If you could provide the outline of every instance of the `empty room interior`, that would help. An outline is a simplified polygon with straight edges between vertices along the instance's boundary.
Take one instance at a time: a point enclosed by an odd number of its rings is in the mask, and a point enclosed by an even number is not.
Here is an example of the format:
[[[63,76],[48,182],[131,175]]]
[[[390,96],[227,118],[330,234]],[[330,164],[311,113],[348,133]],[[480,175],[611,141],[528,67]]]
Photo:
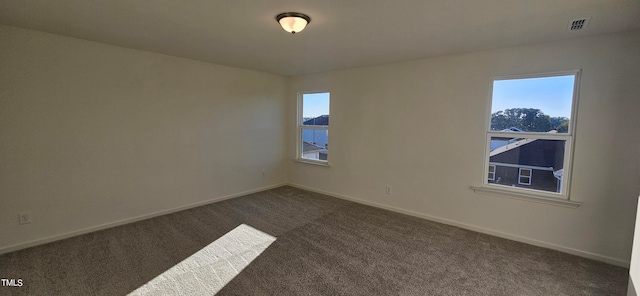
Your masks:
[[[121,1],[0,1],[0,295],[636,295],[634,283],[640,281],[634,232],[640,185],[640,2],[636,0],[488,1],[361,1],[248,1]]]

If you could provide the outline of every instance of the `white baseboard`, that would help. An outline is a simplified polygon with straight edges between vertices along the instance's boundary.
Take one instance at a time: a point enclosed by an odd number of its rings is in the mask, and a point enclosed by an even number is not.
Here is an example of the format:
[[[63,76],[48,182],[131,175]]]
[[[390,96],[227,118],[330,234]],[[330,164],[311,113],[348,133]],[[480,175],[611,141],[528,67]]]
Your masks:
[[[354,202],[396,212],[436,222],[454,226],[477,232],[537,246],[554,250],[590,259],[626,268],[630,268],[630,262],[623,260],[597,254],[589,252],[541,241],[497,231],[447,219],[395,207],[347,196],[325,191],[314,188],[292,183],[287,184],[287,185],[301,189],[310,191]]]
[[[159,216],[177,212],[205,205],[250,194],[288,185],[285,183],[279,183],[277,184],[263,187],[251,190],[215,198],[170,209],[155,212],[130,218],[120,220],[77,230],[30,241],[0,248],[0,255],[11,252],[27,248],[52,242],[92,232],[106,229],[131,223]]]

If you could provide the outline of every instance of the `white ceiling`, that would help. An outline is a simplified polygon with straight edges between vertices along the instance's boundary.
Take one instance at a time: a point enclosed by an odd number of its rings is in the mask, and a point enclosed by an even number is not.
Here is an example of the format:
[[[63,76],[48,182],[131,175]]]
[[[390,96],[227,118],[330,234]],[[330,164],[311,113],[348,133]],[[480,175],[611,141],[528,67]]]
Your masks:
[[[0,4],[0,23],[131,48],[140,49],[219,64],[286,75],[307,74],[347,68],[367,66],[449,54],[536,43],[640,28],[640,0],[349,0],[89,0],[2,0]],[[275,20],[275,14],[290,11],[309,14],[312,20],[307,29],[295,35],[284,32]],[[589,26],[584,31],[566,31],[568,20],[592,16]]]

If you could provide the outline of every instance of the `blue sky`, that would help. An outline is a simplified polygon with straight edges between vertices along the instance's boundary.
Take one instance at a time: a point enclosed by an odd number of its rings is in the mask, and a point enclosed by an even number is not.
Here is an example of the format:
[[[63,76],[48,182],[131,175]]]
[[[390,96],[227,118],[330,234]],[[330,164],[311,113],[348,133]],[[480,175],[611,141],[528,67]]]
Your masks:
[[[303,94],[303,117],[307,118],[310,117],[316,117],[322,115],[329,115],[330,93],[313,93],[311,94]]]
[[[543,113],[552,117],[565,117],[570,118],[571,110],[571,105],[573,97],[574,75],[560,76],[536,78],[505,80],[495,80],[493,87],[493,99],[491,113],[511,108],[533,108],[540,109]]]
[[[511,108],[535,108],[539,109],[544,113],[552,117],[565,117],[570,118],[571,112],[571,105],[573,97],[573,89],[575,76],[571,75],[561,76],[522,79],[502,80],[498,80],[494,81],[493,92],[492,113]],[[303,118],[314,117],[329,114],[330,97],[330,93],[312,93],[310,94],[303,94]]]

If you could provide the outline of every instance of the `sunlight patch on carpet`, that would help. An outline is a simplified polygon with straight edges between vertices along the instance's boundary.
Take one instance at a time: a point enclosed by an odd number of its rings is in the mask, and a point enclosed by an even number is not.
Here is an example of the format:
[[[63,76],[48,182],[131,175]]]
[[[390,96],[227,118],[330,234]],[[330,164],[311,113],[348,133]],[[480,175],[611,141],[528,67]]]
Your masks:
[[[274,242],[276,238],[247,225],[242,224],[215,241],[174,266],[129,294],[130,295],[182,295],[205,294],[212,295],[219,291]]]

